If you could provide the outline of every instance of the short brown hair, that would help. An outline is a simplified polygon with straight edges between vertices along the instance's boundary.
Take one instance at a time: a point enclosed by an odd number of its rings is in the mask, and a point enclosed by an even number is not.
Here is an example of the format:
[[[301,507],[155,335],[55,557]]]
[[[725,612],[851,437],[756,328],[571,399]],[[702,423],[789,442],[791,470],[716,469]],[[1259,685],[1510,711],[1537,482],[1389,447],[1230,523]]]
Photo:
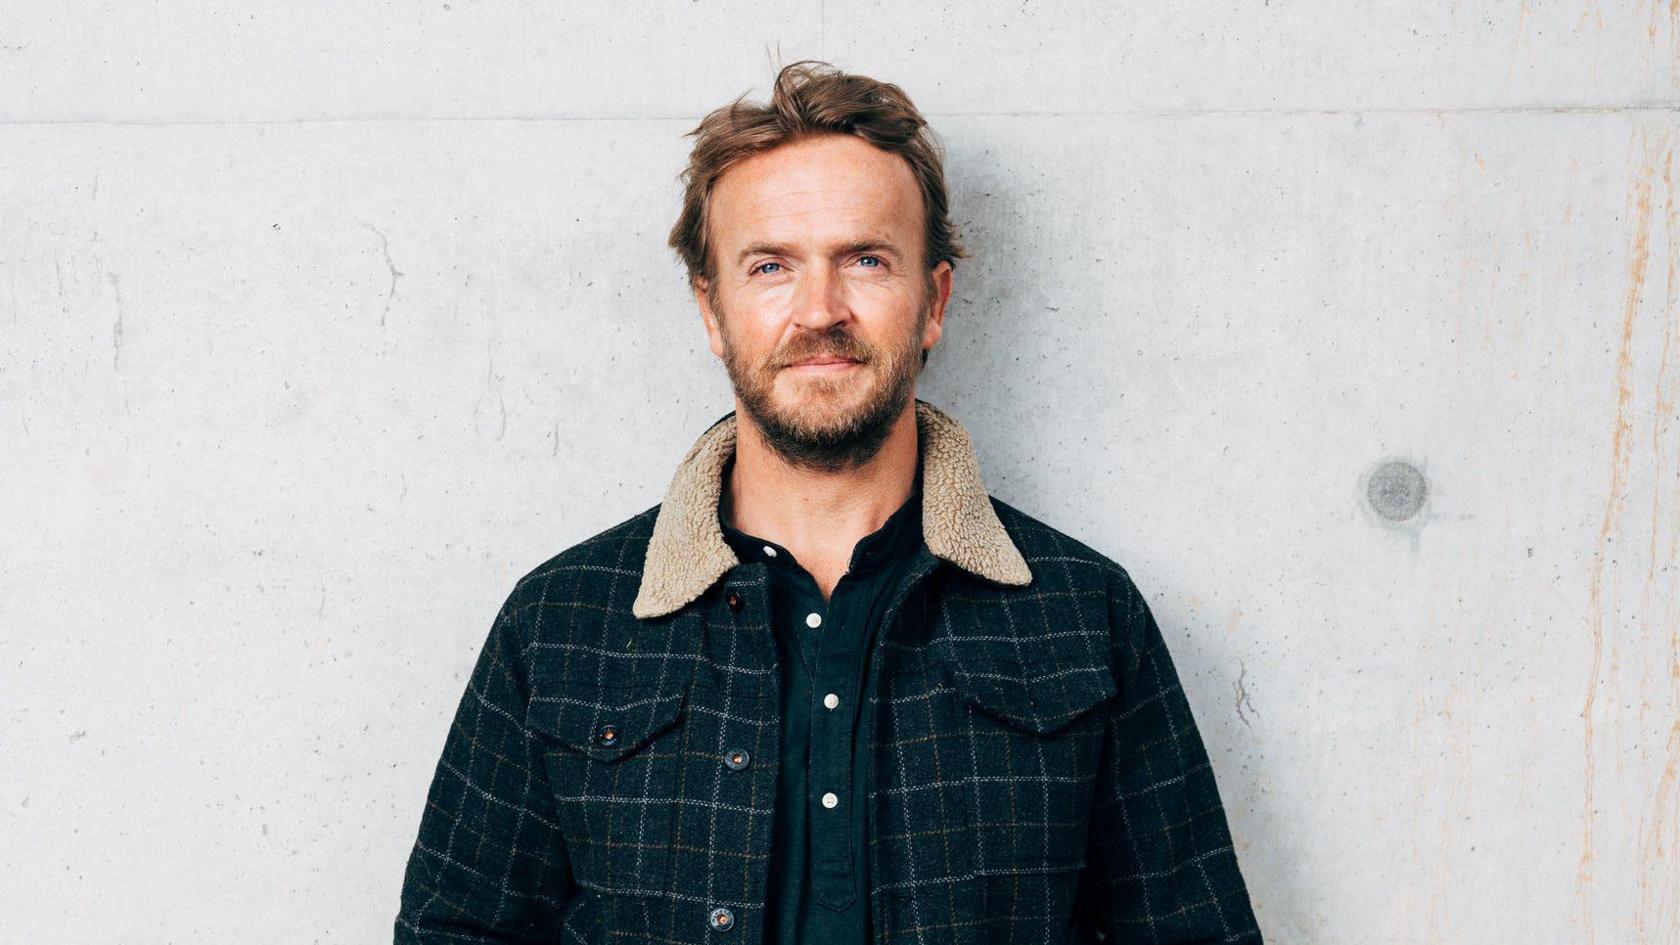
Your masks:
[[[747,157],[820,133],[852,134],[907,161],[922,192],[925,224],[924,259],[929,270],[943,260],[952,264],[965,255],[948,215],[948,196],[944,179],[942,146],[908,96],[896,85],[841,71],[824,62],[802,59],[779,70],[768,104],[743,103],[744,95],[708,114],[688,135],[696,138],[687,168],[681,176],[684,187],[682,211],[667,240],[687,267],[690,285],[703,277],[712,285],[715,277],[708,229],[709,205],[714,185],[724,172]]]

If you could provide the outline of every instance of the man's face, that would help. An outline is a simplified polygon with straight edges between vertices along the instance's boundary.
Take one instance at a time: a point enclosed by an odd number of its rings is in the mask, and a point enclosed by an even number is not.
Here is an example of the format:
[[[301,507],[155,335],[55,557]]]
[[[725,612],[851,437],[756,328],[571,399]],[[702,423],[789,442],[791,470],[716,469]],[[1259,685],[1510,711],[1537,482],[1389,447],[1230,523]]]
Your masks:
[[[791,463],[831,471],[855,466],[873,456],[912,398],[923,349],[937,344],[951,287],[951,266],[943,261],[931,271],[923,266],[924,224],[920,190],[907,162],[851,135],[823,135],[757,154],[730,169],[715,183],[709,212],[715,280],[695,287],[713,352],[723,359],[744,412],[758,425],[769,445]]]

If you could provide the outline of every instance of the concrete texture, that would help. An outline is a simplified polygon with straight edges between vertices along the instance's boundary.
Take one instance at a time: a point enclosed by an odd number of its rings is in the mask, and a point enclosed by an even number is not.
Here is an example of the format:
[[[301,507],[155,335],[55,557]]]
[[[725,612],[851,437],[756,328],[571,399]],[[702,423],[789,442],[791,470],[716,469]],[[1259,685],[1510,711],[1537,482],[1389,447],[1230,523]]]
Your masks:
[[[1342,4],[1252,0],[1219,4],[895,3],[497,5],[455,2],[0,7],[0,899],[0,940],[63,943],[387,941],[404,861],[451,713],[496,607],[518,576],[558,550],[657,501],[683,449],[730,401],[665,239],[688,131],[710,106],[766,90],[775,62],[815,56],[904,85],[945,137],[956,217],[974,257],[960,265],[946,334],[919,392],[969,425],[994,493],[1087,540],[1129,567],[1165,627],[1212,755],[1262,927],[1278,943],[1680,943],[1680,415],[1680,7],[1653,2]]]

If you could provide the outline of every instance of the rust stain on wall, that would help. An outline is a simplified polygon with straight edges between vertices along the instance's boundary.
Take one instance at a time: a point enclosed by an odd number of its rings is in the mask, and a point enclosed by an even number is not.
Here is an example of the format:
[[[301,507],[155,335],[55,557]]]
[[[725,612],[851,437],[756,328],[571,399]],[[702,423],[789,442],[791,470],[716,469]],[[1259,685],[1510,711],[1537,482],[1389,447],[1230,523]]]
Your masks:
[[[1631,929],[1636,942],[1680,942],[1680,754],[1680,418],[1676,418],[1675,359],[1680,350],[1680,208],[1676,198],[1674,129],[1635,127],[1628,200],[1632,228],[1615,366],[1615,409],[1610,441],[1609,485],[1592,559],[1589,586],[1590,673],[1583,706],[1584,784],[1580,852],[1576,877],[1583,940],[1590,943],[1601,928]],[[1651,299],[1653,237],[1660,226],[1663,279],[1660,298]],[[1639,674],[1624,685],[1619,673],[1629,659]],[[1600,897],[1616,903],[1615,913],[1594,914]],[[1612,773],[1599,769],[1599,753],[1615,759]],[[1649,516],[1633,511],[1649,488]],[[1611,816],[1600,816],[1601,789]],[[1635,421],[1651,415],[1650,427]],[[1640,381],[1655,376],[1650,389]]]
[[[1631,185],[1632,216],[1635,228],[1630,253],[1628,288],[1625,294],[1616,365],[1616,411],[1611,440],[1610,486],[1593,556],[1589,586],[1590,644],[1590,672],[1583,711],[1584,760],[1585,767],[1581,850],[1576,874],[1582,906],[1583,930],[1590,945],[1595,928],[1592,889],[1595,848],[1596,800],[1596,703],[1603,680],[1605,640],[1602,604],[1606,553],[1624,501],[1629,459],[1626,436],[1630,426],[1629,413],[1632,367],[1631,345],[1635,318],[1641,307],[1648,265],[1654,181],[1656,161],[1644,127],[1635,128],[1636,146],[1643,156]]]
[[[1667,235],[1667,272],[1651,431],[1656,486],[1652,491],[1647,568],[1641,592],[1641,612],[1649,614],[1655,607],[1662,610],[1657,626],[1666,628],[1664,676],[1656,682],[1672,715],[1662,745],[1662,768],[1640,821],[1639,892],[1635,923],[1636,941],[1653,941],[1652,934],[1663,935],[1667,941],[1680,940],[1680,809],[1680,566],[1680,464],[1680,424],[1675,411],[1676,399],[1669,387],[1680,328],[1676,302],[1680,295],[1680,241],[1675,240],[1680,221],[1674,186],[1673,150],[1666,152],[1663,171],[1665,231]],[[1653,692],[1649,675],[1655,661],[1646,659],[1642,693]],[[1649,702],[1641,699],[1641,720]],[[1670,0],[1671,13],[1680,0]]]

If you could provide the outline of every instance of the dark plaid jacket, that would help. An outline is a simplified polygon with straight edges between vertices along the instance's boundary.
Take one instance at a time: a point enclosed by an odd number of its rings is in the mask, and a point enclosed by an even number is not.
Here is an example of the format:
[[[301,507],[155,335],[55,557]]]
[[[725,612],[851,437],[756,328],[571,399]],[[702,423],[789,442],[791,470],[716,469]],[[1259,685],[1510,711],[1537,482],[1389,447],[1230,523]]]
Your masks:
[[[916,400],[923,449],[924,540],[939,561],[893,602],[872,668],[868,894],[876,943],[1261,942],[1209,763],[1156,621],[1125,569],[1100,553],[985,493],[967,432],[949,415]],[[519,580],[495,619],[446,739],[407,867],[395,929],[397,943],[698,943],[748,945],[762,941],[779,738],[774,647],[764,564],[739,562],[719,531],[716,512],[724,465],[734,448],[734,413],[707,429],[685,457],[663,502],[560,553]],[[740,748],[755,760],[742,768],[728,760]]]

